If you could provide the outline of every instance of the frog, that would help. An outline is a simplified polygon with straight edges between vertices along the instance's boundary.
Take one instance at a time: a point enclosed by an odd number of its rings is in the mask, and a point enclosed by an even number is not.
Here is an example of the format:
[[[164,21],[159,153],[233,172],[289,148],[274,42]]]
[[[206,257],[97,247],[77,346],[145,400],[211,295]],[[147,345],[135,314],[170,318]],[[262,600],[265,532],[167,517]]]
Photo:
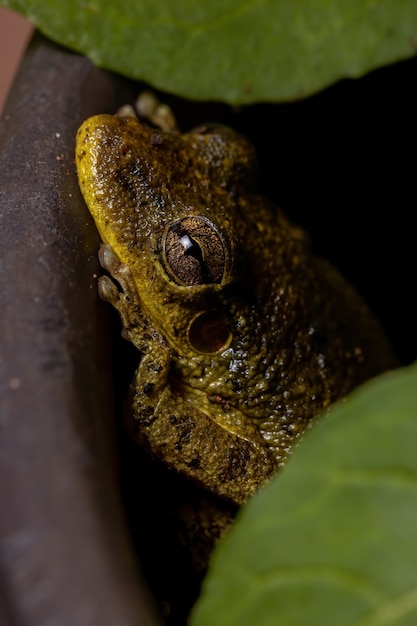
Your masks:
[[[76,165],[80,189],[102,240],[98,258],[106,274],[99,278],[99,295],[119,312],[124,335],[137,349],[141,357],[126,400],[126,425],[133,440],[153,457],[212,498],[236,510],[265,485],[276,472],[285,465],[304,434],[328,408],[366,380],[398,364],[380,324],[356,289],[326,260],[315,253],[308,233],[284,214],[260,189],[258,160],[254,146],[245,136],[228,127],[207,123],[182,133],[174,122],[163,123],[148,113],[145,120],[129,113],[97,114],[83,122],[76,135]],[[215,543],[229,523],[221,521],[216,526]],[[221,503],[219,517],[229,517]]]

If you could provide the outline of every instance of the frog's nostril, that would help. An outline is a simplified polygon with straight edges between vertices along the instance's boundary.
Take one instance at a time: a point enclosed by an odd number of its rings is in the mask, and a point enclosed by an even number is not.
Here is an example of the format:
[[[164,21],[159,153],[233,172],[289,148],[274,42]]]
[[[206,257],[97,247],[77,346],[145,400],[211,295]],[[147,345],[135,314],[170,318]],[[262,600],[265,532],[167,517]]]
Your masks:
[[[193,349],[199,352],[208,354],[217,352],[227,347],[231,341],[232,337],[227,317],[221,311],[205,311],[200,313],[192,320],[188,332],[189,343]]]

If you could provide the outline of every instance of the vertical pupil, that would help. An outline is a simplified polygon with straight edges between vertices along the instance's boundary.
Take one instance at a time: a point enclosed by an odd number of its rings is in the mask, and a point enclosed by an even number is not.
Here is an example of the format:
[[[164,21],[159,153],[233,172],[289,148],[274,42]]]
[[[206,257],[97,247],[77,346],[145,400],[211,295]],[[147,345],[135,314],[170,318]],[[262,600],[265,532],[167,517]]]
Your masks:
[[[168,270],[181,282],[189,286],[201,284],[220,283],[223,277],[225,261],[225,251],[220,235],[212,224],[202,217],[189,217],[174,223],[167,230],[163,240],[162,247],[163,257]]]
[[[203,257],[203,253],[198,243],[187,234],[182,235],[179,240],[180,243],[183,247],[185,255],[188,255],[193,257],[200,263],[202,275],[206,273],[206,266],[205,261]],[[208,280],[203,280],[203,282],[211,282]]]

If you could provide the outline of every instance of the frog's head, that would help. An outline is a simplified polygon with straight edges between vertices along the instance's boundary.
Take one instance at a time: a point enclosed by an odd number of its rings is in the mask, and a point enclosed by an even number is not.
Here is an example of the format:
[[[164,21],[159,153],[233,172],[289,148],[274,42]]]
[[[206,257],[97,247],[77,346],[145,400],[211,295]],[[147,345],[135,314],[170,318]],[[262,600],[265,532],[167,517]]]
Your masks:
[[[178,353],[188,356],[198,353],[215,353],[227,348],[232,338],[230,321],[225,311],[225,303],[236,283],[236,255],[240,255],[236,243],[244,240],[248,226],[240,210],[240,200],[253,186],[256,175],[256,161],[253,146],[244,138],[225,127],[201,127],[190,133],[182,135],[153,129],[133,118],[100,115],[87,120],[78,130],[76,156],[80,187],[103,241],[109,244],[120,259],[131,271],[145,312]],[[239,259],[239,272],[245,259]]]

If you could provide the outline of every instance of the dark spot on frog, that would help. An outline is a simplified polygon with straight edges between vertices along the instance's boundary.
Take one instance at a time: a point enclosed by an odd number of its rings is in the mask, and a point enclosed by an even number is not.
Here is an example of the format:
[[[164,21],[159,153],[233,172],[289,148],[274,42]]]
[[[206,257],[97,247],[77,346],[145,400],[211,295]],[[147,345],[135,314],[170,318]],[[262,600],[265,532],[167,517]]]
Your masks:
[[[199,453],[196,454],[196,455],[191,461],[187,462],[188,467],[190,467],[190,469],[200,469],[201,467],[201,457]]]
[[[140,416],[135,421],[134,419],[133,425],[136,431],[139,431],[141,427],[148,427],[152,425],[157,418],[157,414],[155,412],[154,407],[150,406],[151,407],[145,407]]]
[[[130,198],[137,198],[138,188],[137,179],[140,179],[141,173],[138,164],[134,161],[127,162],[127,166],[124,162],[123,165],[115,170],[113,174],[115,182]]]
[[[164,141],[162,135],[159,133],[153,132],[150,137],[151,145],[156,147],[162,145]]]
[[[191,415],[185,415],[180,417],[173,415],[170,416],[170,420],[171,425],[175,426],[177,434],[177,440],[175,444],[175,448],[180,451],[183,447],[183,446],[190,442],[192,438],[193,432],[195,428],[195,422]]]
[[[224,467],[223,472],[218,474],[219,482],[226,482],[232,480],[236,480],[237,477],[245,473],[247,462],[247,451],[241,452],[243,451],[234,446],[232,446],[228,452],[227,457],[227,462]]]

